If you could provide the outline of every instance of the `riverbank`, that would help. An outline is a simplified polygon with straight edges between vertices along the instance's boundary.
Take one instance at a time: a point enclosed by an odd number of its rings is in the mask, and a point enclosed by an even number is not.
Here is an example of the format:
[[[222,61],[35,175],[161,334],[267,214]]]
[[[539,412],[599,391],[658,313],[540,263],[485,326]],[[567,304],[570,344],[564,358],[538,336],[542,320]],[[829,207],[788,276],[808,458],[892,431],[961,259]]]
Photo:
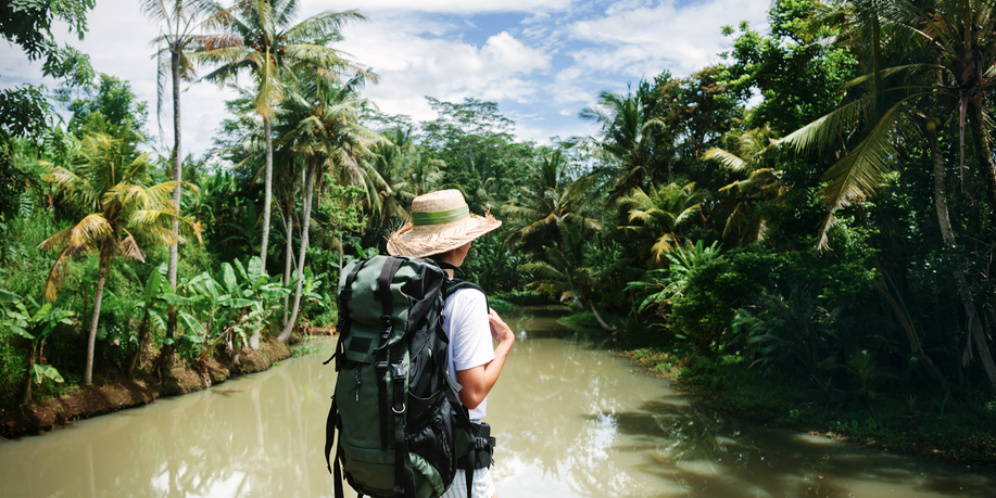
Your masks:
[[[910,395],[905,399],[883,395],[863,400],[841,400],[794,385],[785,379],[768,378],[737,362],[713,363],[673,357],[670,353],[649,349],[634,349],[619,354],[634,361],[645,373],[670,379],[676,388],[708,408],[758,423],[804,432],[879,450],[996,468],[996,427],[992,422],[996,414],[964,409],[963,402],[933,399],[923,393]],[[984,405],[995,413],[996,406]]]
[[[112,373],[104,382],[88,386],[77,386],[59,397],[41,400],[16,410],[0,411],[0,441],[47,432],[61,428],[75,421],[154,402],[158,398],[185,394],[206,389],[223,382],[233,377],[267,370],[276,363],[291,356],[290,346],[270,337],[257,350],[243,348],[226,357],[224,364],[214,359],[192,366],[178,364],[160,379],[150,361],[139,369],[135,379],[126,378]]]

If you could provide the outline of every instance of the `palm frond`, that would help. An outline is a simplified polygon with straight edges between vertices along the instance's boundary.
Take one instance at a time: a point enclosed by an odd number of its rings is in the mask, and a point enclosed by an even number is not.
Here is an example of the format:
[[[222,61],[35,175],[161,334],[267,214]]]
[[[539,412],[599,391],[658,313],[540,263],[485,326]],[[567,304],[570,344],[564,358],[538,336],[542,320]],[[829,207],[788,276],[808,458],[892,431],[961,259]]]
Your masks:
[[[122,240],[118,246],[118,252],[125,257],[136,260],[141,262],[145,262],[145,254],[138,245],[133,236],[130,234],[123,240]]]
[[[746,168],[746,161],[734,154],[719,148],[714,147],[707,150],[702,156],[702,160],[714,160],[718,162],[727,169],[734,172],[743,172]]]
[[[68,239],[68,247],[79,248],[92,247],[102,240],[111,238],[114,234],[114,229],[108,221],[102,214],[95,213],[86,216],[70,229],[70,233]]]
[[[915,135],[920,132],[903,108],[906,102],[903,100],[891,107],[869,131],[866,137],[851,151],[834,165],[825,174],[825,178],[831,183],[820,192],[825,204],[832,209],[836,209],[851,202],[858,201],[874,195],[885,173],[891,170],[896,151],[895,145],[898,132]]]

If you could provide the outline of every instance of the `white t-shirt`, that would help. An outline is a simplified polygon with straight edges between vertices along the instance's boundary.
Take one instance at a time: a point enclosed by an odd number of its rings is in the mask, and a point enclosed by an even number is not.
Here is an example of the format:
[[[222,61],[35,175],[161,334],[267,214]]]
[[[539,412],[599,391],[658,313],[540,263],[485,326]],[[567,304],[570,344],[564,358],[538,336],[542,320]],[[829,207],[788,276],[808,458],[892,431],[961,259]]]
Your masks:
[[[478,290],[465,288],[456,291],[447,298],[444,307],[444,329],[450,340],[449,347],[450,371],[455,380],[457,371],[465,370],[487,364],[494,359],[494,353],[488,315],[486,296]],[[477,408],[469,410],[471,419],[481,419],[486,416],[486,397]]]

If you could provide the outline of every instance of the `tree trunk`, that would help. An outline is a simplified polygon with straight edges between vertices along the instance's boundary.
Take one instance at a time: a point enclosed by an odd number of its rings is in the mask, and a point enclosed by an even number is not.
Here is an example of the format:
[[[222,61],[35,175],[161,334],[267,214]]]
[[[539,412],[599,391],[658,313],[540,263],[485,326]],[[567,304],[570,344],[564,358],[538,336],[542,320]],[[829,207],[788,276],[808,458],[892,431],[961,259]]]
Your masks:
[[[292,215],[293,203],[292,199],[288,199],[286,207],[283,213],[283,218],[286,232],[285,253],[285,262],[283,278],[283,283],[284,287],[288,286],[290,282],[290,276],[292,272],[293,251],[292,242],[292,227],[293,219]],[[286,326],[288,315],[289,295],[283,299],[282,326]]]
[[[88,386],[92,384],[92,374],[94,359],[95,343],[103,292],[106,279],[107,268],[111,250],[108,246],[111,242],[105,241],[101,250],[95,297],[87,346],[87,355],[83,383]]]
[[[979,355],[988,378],[993,388],[996,389],[996,366],[988,344],[989,341],[983,328],[982,319],[978,312],[963,272],[959,269],[955,272],[956,278],[960,279],[958,291],[967,307],[971,303],[971,309],[967,310],[970,330],[976,345]],[[978,153],[986,182],[987,186],[986,190],[991,212],[996,212],[996,174],[989,139],[986,131],[982,105],[980,101],[973,99],[971,103],[973,115],[973,129],[978,147]]]
[[[263,118],[266,149],[264,180],[264,197],[263,216],[262,237],[260,254],[260,258],[265,269],[267,260],[268,241],[270,229],[270,218],[272,199],[272,189],[273,149],[270,118],[264,115]]]
[[[603,330],[610,332],[615,332],[617,328],[608,324],[602,319],[600,315],[597,311],[592,300],[588,300],[589,307],[592,311],[594,316],[599,324]]]
[[[32,372],[35,362],[35,354],[36,344],[34,340],[30,340],[30,350],[28,355],[26,373],[24,405],[28,405],[32,400]]]
[[[147,342],[149,334],[148,331],[148,324],[149,312],[147,307],[140,325],[137,349],[133,355],[129,365],[128,373],[127,374],[130,379],[133,376],[137,366],[140,362],[145,343]]]
[[[181,191],[182,171],[181,138],[180,103],[180,90],[179,39],[177,39],[171,50],[171,61],[173,104],[174,143],[173,154],[174,180],[178,182],[173,192],[173,199],[176,218],[174,219],[172,229],[174,241],[170,247],[169,254],[167,278],[168,283],[174,291],[177,286],[178,245]],[[175,340],[177,325],[177,311],[174,305],[170,305],[167,310],[167,337]],[[173,347],[163,349],[164,361],[168,364],[172,364]],[[129,376],[134,368],[134,363],[130,368]],[[136,354],[136,359],[141,353],[141,348]]]
[[[980,165],[983,169],[983,175],[986,181],[986,190],[991,213],[996,213],[996,166],[993,161],[991,145],[989,139],[985,126],[982,101],[978,99],[971,99],[970,104],[973,115],[972,126],[978,148],[978,154],[980,161]]]
[[[306,195],[304,203],[301,238],[297,269],[297,281],[294,302],[290,319],[284,327],[279,337],[280,342],[288,342],[300,310],[300,304],[303,287],[303,273],[305,264],[306,252],[309,240],[309,228],[316,172],[315,174],[316,166],[310,165],[308,171],[307,178]]]

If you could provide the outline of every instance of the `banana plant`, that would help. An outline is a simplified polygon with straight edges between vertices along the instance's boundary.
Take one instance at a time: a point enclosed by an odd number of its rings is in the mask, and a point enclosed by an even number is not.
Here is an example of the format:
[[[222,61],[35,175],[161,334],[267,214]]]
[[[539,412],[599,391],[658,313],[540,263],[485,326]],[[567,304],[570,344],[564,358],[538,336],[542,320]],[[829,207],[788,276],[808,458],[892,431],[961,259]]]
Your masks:
[[[167,270],[165,262],[157,270],[152,272],[144,285],[144,289],[139,301],[134,304],[134,310],[142,315],[139,327],[139,335],[136,349],[129,364],[128,375],[132,376],[137,366],[141,361],[141,356],[151,336],[152,330],[167,330],[166,320],[161,309],[167,304],[164,294],[167,289],[172,290],[169,286],[163,286],[164,276]]]
[[[32,402],[32,383],[39,384],[47,379],[60,383],[65,380],[55,367],[44,363],[43,351],[44,341],[61,325],[72,325],[74,312],[60,307],[61,299],[41,304],[32,297],[25,298],[0,288],[0,303],[13,303],[12,309],[4,309],[0,322],[4,328],[28,340],[29,344],[25,375],[26,375],[24,405]],[[40,357],[43,362],[37,362]]]
[[[233,263],[223,262],[219,281],[208,272],[204,272],[192,279],[186,287],[190,295],[176,298],[168,297],[179,305],[186,304],[197,311],[200,320],[189,314],[180,314],[180,321],[197,339],[189,339],[205,346],[200,350],[199,361],[206,359],[218,344],[225,342],[229,349],[248,345],[254,348],[258,347],[258,337],[269,314],[276,308],[275,303],[290,293],[290,289],[275,281],[264,271],[261,259],[253,256],[246,267],[237,260]]]

